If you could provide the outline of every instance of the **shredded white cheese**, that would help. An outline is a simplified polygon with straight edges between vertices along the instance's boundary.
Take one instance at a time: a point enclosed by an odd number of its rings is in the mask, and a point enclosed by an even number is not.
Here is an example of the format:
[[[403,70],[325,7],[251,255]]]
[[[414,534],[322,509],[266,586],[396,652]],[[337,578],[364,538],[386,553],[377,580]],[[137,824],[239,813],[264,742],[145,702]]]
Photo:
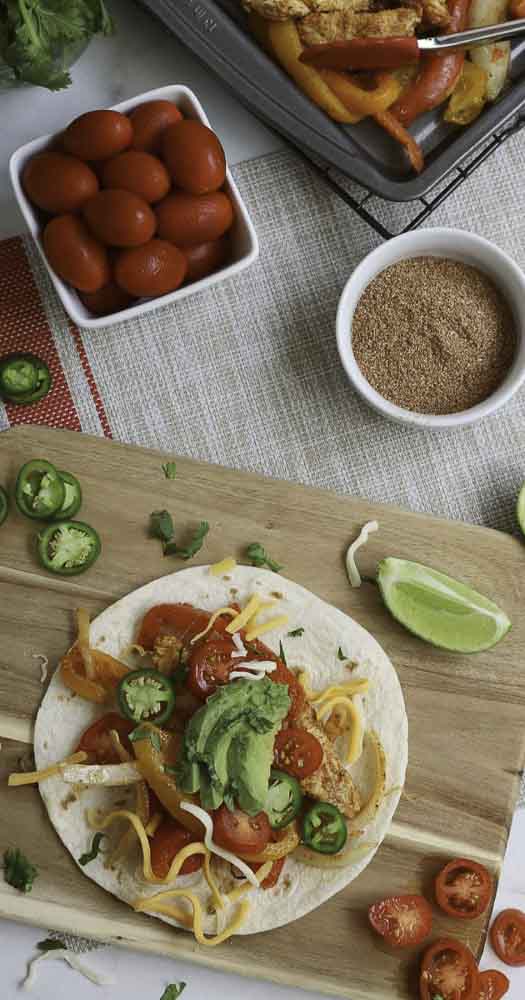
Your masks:
[[[247,655],[247,651],[241,637],[238,633],[234,633],[232,637],[233,642],[236,648],[236,651],[232,653],[232,659],[241,658]]]
[[[94,765],[84,764],[74,764],[68,765],[62,769],[62,779],[67,783],[72,784],[91,785],[111,787],[134,784],[143,780],[142,775],[133,761],[117,764]]]
[[[70,952],[66,949],[54,949],[37,956],[29,962],[27,975],[22,984],[22,988],[26,990],[30,989],[34,984],[36,977],[36,967],[40,962],[51,959],[61,959],[67,962],[69,966],[82,975],[95,985],[102,986],[112,986],[116,984],[112,978],[100,973],[96,973],[84,964],[75,954]]]
[[[41,672],[40,681],[43,685],[47,679],[48,673],[48,667],[49,661],[48,657],[43,654],[35,653],[32,655],[32,659],[40,660],[40,668]]]
[[[200,820],[205,829],[204,843],[207,849],[232,864],[241,871],[254,887],[258,887],[259,883],[255,874],[249,866],[242,860],[229,851],[215,844],[213,840],[213,823],[211,818],[207,812],[200,807],[188,802],[184,801],[180,803],[180,808],[190,813]]]
[[[347,551],[346,558],[346,567],[349,580],[352,587],[359,587],[361,584],[361,577],[355,561],[355,552],[368,541],[369,534],[378,530],[379,526],[378,521],[372,521],[366,523],[363,527],[358,537],[352,542]]]
[[[261,680],[270,673],[276,670],[277,664],[273,661],[251,661],[238,664],[240,669],[233,671],[229,676],[230,680],[238,679]]]

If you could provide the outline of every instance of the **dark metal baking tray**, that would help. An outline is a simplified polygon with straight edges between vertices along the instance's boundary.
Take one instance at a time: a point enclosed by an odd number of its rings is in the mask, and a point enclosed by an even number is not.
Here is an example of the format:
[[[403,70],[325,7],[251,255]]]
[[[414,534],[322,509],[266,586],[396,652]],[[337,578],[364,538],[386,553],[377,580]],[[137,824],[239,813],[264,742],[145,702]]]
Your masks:
[[[419,176],[414,175],[403,152],[373,121],[365,121],[355,126],[340,126],[314,105],[261,49],[247,32],[240,3],[234,0],[138,0],[217,74],[222,80],[249,109],[304,150],[386,200],[404,202],[422,197],[516,114],[525,103],[525,39],[513,44],[511,67],[511,83],[503,97],[487,108],[473,124],[463,129],[443,123],[441,110],[423,116],[411,130],[425,153],[425,168]]]

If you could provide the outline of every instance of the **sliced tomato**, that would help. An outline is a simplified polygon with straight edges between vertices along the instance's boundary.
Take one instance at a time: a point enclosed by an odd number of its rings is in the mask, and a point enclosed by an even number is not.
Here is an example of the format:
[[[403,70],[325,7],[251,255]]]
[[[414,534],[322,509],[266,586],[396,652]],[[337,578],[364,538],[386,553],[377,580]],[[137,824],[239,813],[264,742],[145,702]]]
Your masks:
[[[135,728],[134,724],[116,713],[108,713],[102,717],[85,730],[76,749],[84,751],[88,753],[92,762],[100,764],[120,763],[120,758],[114,747],[109,734],[111,730],[116,730],[120,738],[122,744],[133,758],[133,749],[128,737],[131,731]]]
[[[432,923],[432,908],[425,898],[419,895],[401,895],[388,897],[373,904],[368,911],[369,920],[374,930],[382,936],[388,944],[394,947],[406,947],[416,945],[425,939],[431,931]]]
[[[273,863],[268,875],[266,877],[260,884],[262,889],[266,890],[274,887],[277,883],[283,869],[286,858],[283,857]],[[249,866],[256,874],[262,866],[260,862],[255,863],[249,863]]]
[[[479,986],[479,993],[478,1000],[500,1000],[508,991],[510,984],[509,979],[501,972],[497,970],[488,970],[480,973]]]
[[[275,682],[287,685],[291,699],[291,706],[287,718],[291,721],[297,719],[304,707],[305,701],[305,694],[302,686],[292,672],[285,665],[281,660],[277,660],[277,669],[268,676]]]
[[[167,635],[175,635],[181,643],[186,643],[206,628],[210,618],[210,613],[196,608],[189,604],[166,604],[156,605],[147,612],[141,624],[136,640],[137,644],[148,650],[153,649],[155,640],[160,636]],[[220,630],[219,622],[217,622],[218,630]]]
[[[493,890],[493,880],[487,869],[479,863],[462,858],[453,860],[446,865],[437,876],[435,883],[436,898],[439,905],[448,915],[463,919],[473,919],[481,915],[486,909],[491,901]]]
[[[188,844],[197,842],[199,838],[195,837],[172,817],[166,817],[158,827],[151,841],[151,864],[156,877],[165,878],[176,855]],[[184,863],[180,871],[181,875],[191,874],[202,867],[204,857],[201,853],[189,857]]]
[[[258,854],[264,850],[271,838],[272,831],[266,813],[261,812],[254,816],[250,816],[241,810],[230,811],[224,804],[213,814],[213,837],[217,844],[238,855],[247,854]]]
[[[193,695],[201,700],[205,700],[216,691],[217,687],[228,683],[230,672],[240,665],[238,658],[232,658],[232,654],[236,652],[236,648],[231,638],[222,638],[198,643],[191,652],[189,661],[188,686]]]
[[[277,735],[274,746],[274,756],[275,766],[299,779],[306,778],[315,772],[321,765],[323,758],[323,749],[318,740],[306,730],[296,727],[289,727],[281,730]]]
[[[420,977],[420,1000],[434,1000],[438,996],[444,1000],[477,1000],[479,991],[479,974],[474,957],[469,949],[461,942],[451,938],[442,938],[434,942],[425,952],[423,956]]]
[[[495,952],[502,961],[511,966],[525,966],[525,913],[517,909],[506,909],[499,913],[491,928],[490,939]]]

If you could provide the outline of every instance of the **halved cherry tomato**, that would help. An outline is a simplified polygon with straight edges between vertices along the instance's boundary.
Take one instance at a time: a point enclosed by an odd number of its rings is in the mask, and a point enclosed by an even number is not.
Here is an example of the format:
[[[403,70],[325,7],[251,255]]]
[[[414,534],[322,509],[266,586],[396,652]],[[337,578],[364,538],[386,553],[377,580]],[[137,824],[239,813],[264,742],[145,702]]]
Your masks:
[[[265,890],[268,889],[273,888],[277,883],[283,868],[286,858],[283,857],[273,863],[269,873],[266,877],[260,884],[261,888]],[[249,867],[256,873],[261,867],[261,863],[249,863]]]
[[[217,686],[226,684],[233,669],[239,666],[239,658],[232,658],[232,654],[237,650],[231,638],[222,638],[198,643],[192,650],[189,661],[189,670],[187,683],[190,690],[196,697],[205,700],[216,691]]]
[[[445,866],[438,875],[435,882],[435,888],[437,903],[448,915],[463,919],[473,919],[481,915],[486,909],[492,897],[493,887],[493,880],[487,869],[482,865],[467,859],[454,859]]]
[[[508,991],[510,983],[507,977],[501,972],[497,970],[490,970],[481,972],[479,982],[479,991],[478,1000],[500,1000]]]
[[[444,1000],[477,1000],[479,991],[479,974],[474,957],[470,951],[463,943],[451,938],[437,939],[425,952],[422,961],[420,977],[420,1000],[434,1000],[438,996]]]
[[[292,775],[300,780],[309,776],[315,772],[321,764],[323,759],[323,749],[318,740],[306,730],[295,727],[289,727],[280,731],[277,735],[274,746],[274,759],[276,767]]]
[[[373,904],[368,911],[369,920],[374,930],[382,936],[388,944],[394,947],[406,947],[416,945],[425,939],[431,931],[432,923],[432,910],[430,904],[421,895],[402,895],[388,897]]]
[[[128,737],[130,732],[135,728],[134,724],[115,713],[107,713],[84,731],[77,747],[77,751],[84,751],[88,753],[92,762],[100,764],[120,763],[120,759],[114,747],[109,734],[110,730],[116,730],[125,749],[133,756],[133,750]]]
[[[213,838],[219,845],[236,854],[259,854],[267,845],[271,839],[272,831],[266,813],[261,812],[254,816],[250,816],[241,810],[230,811],[224,804],[213,814]]]
[[[165,878],[169,871],[172,862],[181,849],[191,843],[197,842],[199,838],[194,836],[174,819],[167,816],[158,827],[151,841],[151,864],[156,877]],[[201,868],[204,860],[202,854],[196,854],[188,858],[184,863],[180,871],[181,875],[191,874]]]
[[[300,714],[305,704],[305,696],[304,689],[295,676],[285,665],[281,660],[277,660],[277,669],[268,676],[275,682],[287,685],[291,699],[291,706],[287,718],[291,721],[295,720]]]
[[[188,642],[196,635],[205,629],[210,619],[210,613],[196,608],[189,604],[163,604],[155,606],[147,612],[141,624],[136,640],[137,644],[148,650],[153,649],[155,639],[162,635],[174,635],[182,642]]]
[[[525,966],[525,912],[513,908],[500,911],[493,924],[490,933],[490,940],[495,952],[502,961],[511,966]]]

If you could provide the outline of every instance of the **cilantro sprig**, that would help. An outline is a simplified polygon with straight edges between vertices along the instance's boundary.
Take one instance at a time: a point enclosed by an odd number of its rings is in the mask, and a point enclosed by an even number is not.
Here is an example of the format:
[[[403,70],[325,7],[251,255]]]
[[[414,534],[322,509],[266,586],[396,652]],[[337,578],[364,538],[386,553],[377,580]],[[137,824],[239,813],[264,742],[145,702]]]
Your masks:
[[[162,465],[161,467],[164,473],[166,479],[175,479],[177,474],[176,461],[171,461]]]
[[[261,567],[267,566],[271,571],[278,573],[283,567],[270,557],[260,543],[254,542],[247,547],[246,553],[247,557],[255,567]]]
[[[4,877],[6,882],[10,885],[24,893],[28,893],[32,890],[34,880],[39,874],[38,870],[18,848],[8,848],[4,853]]]
[[[0,73],[4,62],[4,73],[14,79],[56,90],[63,89],[71,83],[71,76],[64,67],[75,59],[82,47],[96,34],[109,35],[115,28],[103,0],[9,0],[9,3],[0,3]]]
[[[150,523],[149,527],[150,535],[161,540],[163,545],[163,555],[168,556],[177,556],[184,560],[189,560],[200,550],[210,527],[208,521],[201,521],[194,533],[189,539],[186,545],[182,545],[177,542],[174,536],[175,529],[172,517],[167,510],[153,511],[150,515]]]
[[[161,1000],[178,1000],[178,999],[186,987],[187,984],[184,982],[178,982],[167,986],[160,999]]]
[[[305,631],[304,627],[300,627],[290,631],[287,633],[288,637],[302,637]]]
[[[79,864],[84,866],[94,860],[95,860],[99,853],[101,841],[106,835],[103,833],[97,833],[93,838],[91,849],[89,851],[82,854],[79,859]]]

